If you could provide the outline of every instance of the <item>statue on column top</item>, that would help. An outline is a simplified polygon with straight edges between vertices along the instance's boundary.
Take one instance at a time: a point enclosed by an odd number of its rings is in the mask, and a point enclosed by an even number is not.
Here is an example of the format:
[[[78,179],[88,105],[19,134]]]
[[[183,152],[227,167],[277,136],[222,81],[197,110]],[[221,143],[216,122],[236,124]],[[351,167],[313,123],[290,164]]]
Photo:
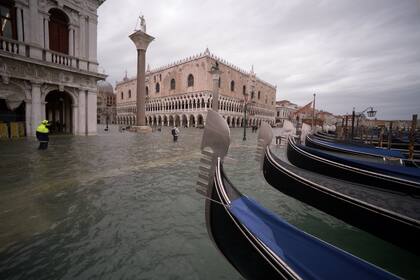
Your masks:
[[[140,15],[140,26],[141,32],[142,30],[145,34],[146,32],[146,22],[143,14],[141,17]]]

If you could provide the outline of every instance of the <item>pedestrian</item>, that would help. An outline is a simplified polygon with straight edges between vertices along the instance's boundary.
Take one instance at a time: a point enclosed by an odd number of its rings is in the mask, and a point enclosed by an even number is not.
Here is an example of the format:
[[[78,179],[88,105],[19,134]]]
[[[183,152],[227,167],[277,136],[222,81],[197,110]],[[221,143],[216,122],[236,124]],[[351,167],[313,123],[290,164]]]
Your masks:
[[[177,142],[179,134],[179,129],[175,126],[174,126],[171,131],[173,136],[173,141],[176,142]]]
[[[45,150],[48,148],[49,136],[49,130],[47,126],[49,126],[49,124],[48,120],[43,120],[36,130],[36,136],[39,142],[39,146],[38,149],[41,150]]]

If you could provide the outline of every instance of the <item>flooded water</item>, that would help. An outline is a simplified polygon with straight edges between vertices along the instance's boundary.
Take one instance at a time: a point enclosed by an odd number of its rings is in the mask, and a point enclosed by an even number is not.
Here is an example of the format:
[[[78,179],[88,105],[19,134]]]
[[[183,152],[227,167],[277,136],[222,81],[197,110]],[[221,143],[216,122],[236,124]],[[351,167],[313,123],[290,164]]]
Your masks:
[[[99,136],[85,137],[60,136],[52,137],[48,151],[38,151],[36,140],[29,139],[0,142],[0,279],[208,279],[241,279],[239,275],[218,252],[207,235],[204,217],[204,199],[195,191],[200,155],[199,147],[203,130],[197,129],[182,129],[178,143],[173,143],[168,128],[148,134],[120,133],[115,129],[108,133],[100,132]],[[242,142],[242,129],[232,129],[232,142],[225,168],[228,176],[237,188],[300,228],[333,244],[399,275],[406,278],[420,279],[420,259],[414,256],[280,193],[267,184],[253,159],[256,146],[256,135],[248,131],[248,141]]]

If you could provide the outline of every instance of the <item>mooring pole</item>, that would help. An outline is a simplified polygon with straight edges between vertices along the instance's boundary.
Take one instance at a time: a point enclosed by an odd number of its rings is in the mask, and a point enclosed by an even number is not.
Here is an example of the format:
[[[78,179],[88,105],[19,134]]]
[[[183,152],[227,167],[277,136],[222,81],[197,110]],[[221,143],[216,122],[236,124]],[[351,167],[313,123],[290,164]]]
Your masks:
[[[351,139],[353,142],[354,138],[354,130],[355,114],[355,108],[353,107],[352,117],[351,126]]]
[[[391,120],[389,125],[388,140],[388,150],[391,149],[392,137],[392,129],[393,123]]]
[[[409,159],[413,160],[414,152],[415,133],[415,131],[417,124],[417,114],[414,114],[412,118],[412,121],[410,135],[409,152]]]

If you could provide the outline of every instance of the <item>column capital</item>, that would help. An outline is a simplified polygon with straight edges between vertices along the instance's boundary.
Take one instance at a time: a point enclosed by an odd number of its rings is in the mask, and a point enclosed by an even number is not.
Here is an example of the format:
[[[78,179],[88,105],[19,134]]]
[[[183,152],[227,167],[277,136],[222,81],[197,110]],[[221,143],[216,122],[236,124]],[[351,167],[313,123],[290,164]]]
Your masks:
[[[142,50],[146,51],[148,46],[155,38],[147,34],[140,30],[139,30],[129,35],[129,37],[133,42],[138,50]]]

